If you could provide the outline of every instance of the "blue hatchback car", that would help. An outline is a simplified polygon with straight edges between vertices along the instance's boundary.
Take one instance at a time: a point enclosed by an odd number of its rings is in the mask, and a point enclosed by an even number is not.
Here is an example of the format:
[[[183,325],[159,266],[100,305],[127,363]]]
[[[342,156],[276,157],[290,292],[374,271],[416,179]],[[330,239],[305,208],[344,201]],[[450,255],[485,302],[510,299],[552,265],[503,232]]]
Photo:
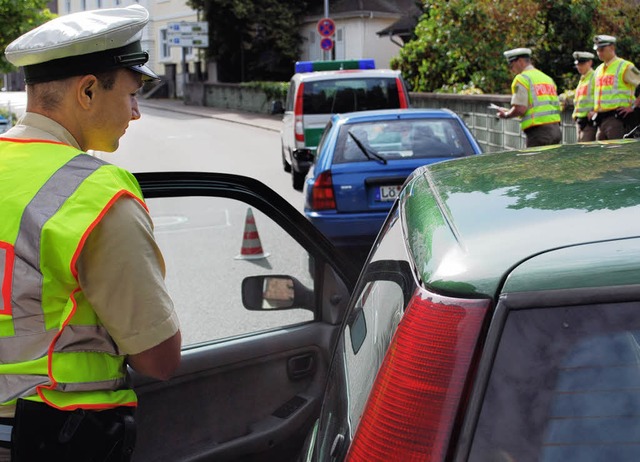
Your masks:
[[[481,148],[459,116],[447,109],[393,109],[389,110],[363,111],[334,115],[326,127],[318,146],[316,158],[306,178],[303,192],[305,199],[304,212],[307,218],[337,246],[363,252],[368,251],[404,182],[411,172],[423,165],[481,153]]]

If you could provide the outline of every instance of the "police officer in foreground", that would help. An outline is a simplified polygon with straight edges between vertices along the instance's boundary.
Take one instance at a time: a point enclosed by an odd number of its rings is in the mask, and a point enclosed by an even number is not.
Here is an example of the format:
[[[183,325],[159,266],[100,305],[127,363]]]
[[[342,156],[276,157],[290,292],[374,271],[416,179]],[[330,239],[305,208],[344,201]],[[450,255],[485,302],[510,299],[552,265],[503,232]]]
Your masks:
[[[509,69],[516,75],[511,86],[512,93],[511,106],[509,110],[502,108],[498,110],[497,117],[506,119],[516,117],[521,117],[521,127],[526,136],[526,147],[531,147],[556,144],[561,143],[562,139],[560,109],[556,85],[550,77],[534,67],[531,61],[531,50],[527,48],[516,48],[503,53],[508,62]]]
[[[593,113],[594,103],[594,75],[593,64],[594,54],[589,52],[579,51],[573,52],[574,63],[581,77],[575,92],[574,99],[574,110],[572,116],[577,125],[577,140],[581,142],[595,141],[596,137],[596,128],[595,124],[589,117],[589,113]]]
[[[129,123],[140,118],[136,95],[145,80],[158,78],[145,64],[149,55],[140,48],[141,32],[150,17],[143,6],[88,11],[59,17],[21,36],[8,46],[4,55],[13,64],[24,68],[27,91],[27,111],[14,127],[0,137],[0,397],[0,445],[6,461],[10,450],[12,461],[129,461],[135,442],[134,410],[138,399],[128,384],[127,366],[156,379],[168,379],[179,364],[181,339],[176,313],[164,282],[164,262],[153,235],[153,225],[136,179],[128,172],[85,153],[89,150],[114,152]]]
[[[617,57],[615,48],[616,38],[608,35],[596,35],[593,40],[598,57],[602,62],[595,70],[594,91],[594,111],[589,115],[596,122],[598,129],[597,140],[607,140],[623,138],[624,134],[635,127],[632,121],[634,110],[640,106],[640,97],[635,97],[636,89],[640,84],[640,72],[633,63]]]

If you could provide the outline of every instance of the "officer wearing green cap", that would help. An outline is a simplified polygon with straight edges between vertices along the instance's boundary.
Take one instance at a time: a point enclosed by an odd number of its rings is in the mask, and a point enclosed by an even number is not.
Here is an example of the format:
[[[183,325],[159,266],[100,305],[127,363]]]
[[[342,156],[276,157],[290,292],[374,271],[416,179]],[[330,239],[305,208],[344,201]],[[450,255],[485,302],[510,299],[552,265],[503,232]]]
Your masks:
[[[633,128],[633,116],[636,108],[640,107],[640,97],[634,96],[637,94],[636,90],[640,84],[640,72],[634,64],[617,56],[616,51],[616,37],[608,35],[596,35],[593,40],[598,57],[603,62],[595,69],[594,86],[594,109],[590,116],[596,122],[598,129],[597,140],[609,140],[623,138],[624,134]]]
[[[594,103],[594,71],[592,66],[594,57],[594,53],[583,51],[577,51],[573,53],[574,63],[581,77],[575,92],[574,99],[574,110],[572,116],[577,126],[577,140],[581,142],[595,141],[596,137],[596,126],[589,117],[589,113],[593,111]]]
[[[146,65],[148,55],[139,42],[150,15],[141,5],[124,8],[102,9],[60,16],[17,38],[4,52],[9,62],[24,69],[27,95],[26,114],[0,138],[0,277],[0,398],[0,460],[25,461],[130,461],[135,441],[136,394],[129,386],[127,366],[156,379],[168,379],[179,364],[181,339],[178,320],[164,281],[165,265],[153,234],[153,225],[136,179],[127,171],[87,154],[88,150],[115,152],[129,124],[141,117],[136,97],[145,80],[159,78]]]
[[[558,144],[562,141],[562,133],[560,127],[560,107],[555,83],[551,78],[533,66],[531,60],[532,51],[528,48],[516,48],[503,53],[508,62],[509,68],[515,76],[511,86],[512,93],[511,108],[498,110],[497,117],[506,119],[516,117],[521,118],[521,127],[525,134],[527,147]]]

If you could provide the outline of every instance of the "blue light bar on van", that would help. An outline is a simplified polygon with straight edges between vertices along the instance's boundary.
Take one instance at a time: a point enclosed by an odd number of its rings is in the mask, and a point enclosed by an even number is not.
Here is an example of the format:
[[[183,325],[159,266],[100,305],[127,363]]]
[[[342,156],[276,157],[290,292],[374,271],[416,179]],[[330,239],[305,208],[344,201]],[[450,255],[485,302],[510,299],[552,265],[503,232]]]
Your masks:
[[[299,61],[295,63],[295,73],[319,71],[361,69],[375,69],[375,63],[374,59],[362,59],[360,60],[347,60],[325,61]]]

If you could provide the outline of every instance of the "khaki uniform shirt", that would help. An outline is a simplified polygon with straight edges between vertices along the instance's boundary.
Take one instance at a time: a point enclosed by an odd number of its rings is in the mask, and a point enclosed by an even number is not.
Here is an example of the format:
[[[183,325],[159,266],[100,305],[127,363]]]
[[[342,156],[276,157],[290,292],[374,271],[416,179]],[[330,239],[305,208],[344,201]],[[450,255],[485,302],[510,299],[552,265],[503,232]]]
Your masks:
[[[154,347],[176,334],[179,329],[178,319],[164,281],[165,271],[164,260],[154,238],[152,221],[147,211],[135,200],[128,197],[122,197],[116,201],[88,237],[77,262],[79,282],[84,293],[123,355],[136,354]],[[5,138],[40,139],[59,141],[79,148],[78,143],[66,129],[51,119],[35,113],[26,113],[15,126],[0,136]],[[12,417],[14,413],[13,407],[0,405],[0,417]],[[127,259],[123,265],[123,258]]]

